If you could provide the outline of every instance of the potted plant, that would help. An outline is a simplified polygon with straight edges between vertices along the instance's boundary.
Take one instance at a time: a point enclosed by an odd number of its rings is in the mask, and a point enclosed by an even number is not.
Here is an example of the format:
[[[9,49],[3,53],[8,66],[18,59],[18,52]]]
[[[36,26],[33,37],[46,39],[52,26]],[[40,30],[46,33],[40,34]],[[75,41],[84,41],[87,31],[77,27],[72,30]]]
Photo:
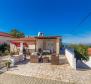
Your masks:
[[[9,61],[8,60],[5,64],[7,68],[7,72],[10,67],[11,63],[10,61]]]

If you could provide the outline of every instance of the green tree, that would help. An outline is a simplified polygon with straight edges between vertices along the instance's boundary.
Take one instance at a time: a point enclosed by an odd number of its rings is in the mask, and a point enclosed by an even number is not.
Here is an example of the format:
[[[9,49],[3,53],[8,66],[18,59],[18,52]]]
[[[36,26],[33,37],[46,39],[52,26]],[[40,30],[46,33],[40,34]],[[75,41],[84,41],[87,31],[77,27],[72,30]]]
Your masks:
[[[75,55],[77,58],[81,58],[81,60],[87,60],[85,61],[89,60],[89,58],[87,50],[87,49],[90,47],[85,45],[79,44],[80,45],[73,44],[75,45],[70,45],[71,48],[74,48],[75,54]]]
[[[24,33],[19,31],[20,30],[14,29],[12,29],[9,33],[16,38],[20,38],[25,37]]]

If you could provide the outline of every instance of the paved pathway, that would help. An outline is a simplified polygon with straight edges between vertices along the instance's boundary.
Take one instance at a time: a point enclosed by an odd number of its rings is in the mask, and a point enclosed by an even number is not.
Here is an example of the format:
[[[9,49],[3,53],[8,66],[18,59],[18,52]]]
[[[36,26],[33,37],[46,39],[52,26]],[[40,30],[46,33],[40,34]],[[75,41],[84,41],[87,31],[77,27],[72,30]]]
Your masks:
[[[18,67],[13,68],[9,71],[6,73],[19,75],[32,77],[37,78],[41,78],[45,79],[54,80],[68,82],[68,83],[71,82],[69,83],[73,82],[71,83],[82,84],[91,84],[91,70],[85,69],[86,70],[79,69],[81,70],[72,70],[68,64],[60,65],[52,65],[48,63],[29,63],[25,64],[21,64],[16,66]]]
[[[69,83],[71,82],[68,83],[60,81],[54,80],[45,79],[39,78],[30,77],[26,76],[16,75],[9,74],[3,73],[5,74],[1,74],[0,77],[0,84],[76,84],[74,83]]]

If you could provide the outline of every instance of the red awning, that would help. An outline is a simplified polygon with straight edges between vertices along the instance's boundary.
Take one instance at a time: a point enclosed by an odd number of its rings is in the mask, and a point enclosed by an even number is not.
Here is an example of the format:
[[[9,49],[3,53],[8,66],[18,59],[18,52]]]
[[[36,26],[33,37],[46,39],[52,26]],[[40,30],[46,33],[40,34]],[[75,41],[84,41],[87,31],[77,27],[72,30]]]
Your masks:
[[[17,45],[15,46],[20,47],[20,42],[12,41],[11,42],[11,43]],[[27,43],[23,43],[24,47],[28,47]]]

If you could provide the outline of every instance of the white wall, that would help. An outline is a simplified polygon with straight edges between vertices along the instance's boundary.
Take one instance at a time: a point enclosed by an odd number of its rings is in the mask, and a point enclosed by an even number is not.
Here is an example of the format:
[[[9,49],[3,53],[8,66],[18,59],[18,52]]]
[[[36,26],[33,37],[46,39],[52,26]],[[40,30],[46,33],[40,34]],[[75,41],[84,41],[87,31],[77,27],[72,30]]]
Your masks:
[[[46,49],[57,51],[56,50],[56,46],[55,39],[50,39],[48,40],[47,38],[46,43],[46,47],[45,45]]]
[[[36,47],[38,51],[39,48],[43,49],[56,50],[56,46],[55,39],[43,39],[45,40],[41,39],[38,39],[37,42],[36,46],[37,45]],[[43,41],[44,41],[44,42],[43,43]]]
[[[0,41],[7,41],[12,39],[14,38],[8,37],[0,36]]]
[[[10,51],[13,52],[17,52],[18,50],[18,48],[15,44],[11,43],[10,44]]]
[[[34,49],[35,51],[35,44],[31,44],[33,45],[28,45],[28,49]]]
[[[68,48],[70,49],[65,49],[65,55],[72,69],[76,69],[76,59],[74,53],[74,49],[72,49]]]
[[[43,40],[39,39],[38,39],[36,45],[36,50],[40,49],[39,48],[43,49]]]

